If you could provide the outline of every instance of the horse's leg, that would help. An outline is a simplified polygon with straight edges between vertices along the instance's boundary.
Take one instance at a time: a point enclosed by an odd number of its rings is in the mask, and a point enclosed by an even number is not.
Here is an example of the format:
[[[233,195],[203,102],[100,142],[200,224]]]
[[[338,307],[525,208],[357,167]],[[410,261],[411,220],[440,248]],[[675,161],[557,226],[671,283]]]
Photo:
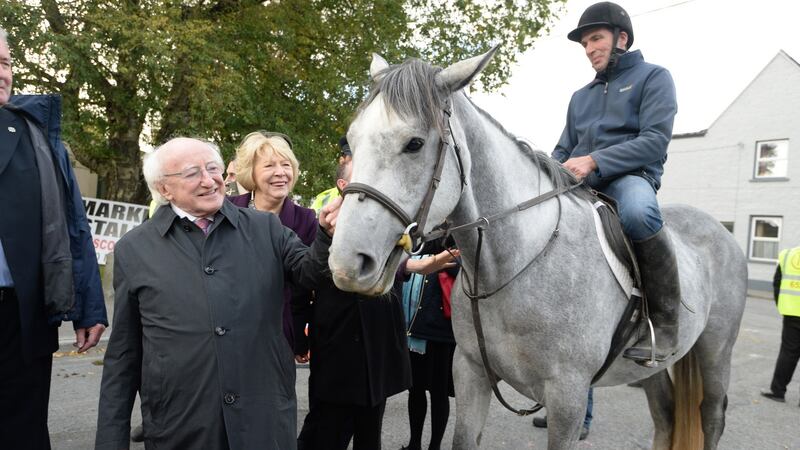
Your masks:
[[[485,373],[484,366],[471,362],[457,345],[453,361],[453,372],[456,398],[456,421],[452,449],[465,450],[477,449],[480,444],[481,434],[484,427],[488,412],[491,394],[491,386]]]
[[[704,436],[704,446],[705,450],[716,449],[725,426],[725,413],[727,406],[727,390],[729,386],[732,352],[735,336],[729,336],[731,333],[719,333],[724,330],[715,330],[707,329],[699,338],[694,348],[697,353],[703,384],[703,399],[701,405],[702,425]]]
[[[547,411],[548,441],[548,450],[573,449],[577,445],[585,416],[588,398],[588,380],[584,383],[571,383],[564,378],[556,381],[546,383],[545,392]]]
[[[666,370],[662,370],[641,382],[645,391],[655,430],[652,448],[654,450],[669,450],[671,446],[673,427],[674,403],[672,383],[669,374]]]

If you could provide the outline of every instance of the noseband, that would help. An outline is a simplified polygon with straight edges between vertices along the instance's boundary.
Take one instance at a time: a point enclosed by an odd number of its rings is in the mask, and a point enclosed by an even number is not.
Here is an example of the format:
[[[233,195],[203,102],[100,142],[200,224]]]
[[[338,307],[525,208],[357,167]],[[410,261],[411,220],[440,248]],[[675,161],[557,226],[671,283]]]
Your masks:
[[[427,191],[419,208],[413,218],[407,214],[405,210],[389,197],[374,187],[363,183],[350,183],[342,190],[342,196],[353,193],[358,193],[358,201],[362,201],[367,197],[377,201],[397,217],[406,228],[396,244],[410,254],[415,255],[420,253],[424,247],[425,242],[430,240],[423,234],[435,193],[440,183],[444,167],[446,153],[446,149],[451,146],[447,139],[452,140],[452,144],[459,167],[461,183],[460,187],[462,192],[466,183],[460,151],[458,146],[453,137],[450,122],[451,112],[448,97],[443,108],[445,126],[439,127],[442,131],[439,138],[437,162]]]

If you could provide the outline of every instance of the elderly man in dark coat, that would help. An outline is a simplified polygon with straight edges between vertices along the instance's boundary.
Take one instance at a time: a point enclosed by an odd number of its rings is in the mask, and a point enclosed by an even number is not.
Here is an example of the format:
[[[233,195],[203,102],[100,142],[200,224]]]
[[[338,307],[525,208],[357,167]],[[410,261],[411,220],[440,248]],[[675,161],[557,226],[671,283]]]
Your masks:
[[[296,424],[295,371],[293,357],[282,333],[282,292],[285,276],[302,285],[313,286],[327,265],[327,249],[339,203],[332,204],[320,216],[321,227],[310,250],[272,214],[236,207],[224,199],[223,164],[218,152],[210,143],[177,137],[149,155],[144,164],[145,177],[155,199],[163,204],[151,220],[129,232],[118,243],[115,250],[115,309],[112,333],[105,358],[99,408],[96,449],[128,448],[130,417],[136,391],[140,390],[146,447],[176,449],[295,449]]]

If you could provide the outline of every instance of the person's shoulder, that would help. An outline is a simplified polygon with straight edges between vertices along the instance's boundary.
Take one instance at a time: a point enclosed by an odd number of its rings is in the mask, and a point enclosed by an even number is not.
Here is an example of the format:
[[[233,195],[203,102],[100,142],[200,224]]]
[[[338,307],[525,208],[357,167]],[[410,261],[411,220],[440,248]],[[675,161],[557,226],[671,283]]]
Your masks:
[[[245,207],[235,207],[230,210],[226,210],[224,214],[233,214],[237,215],[238,223],[243,224],[246,228],[247,226],[264,227],[270,227],[281,226],[278,216],[272,213],[257,210]]]
[[[250,200],[250,193],[247,193],[239,195],[226,197],[230,202],[237,206],[241,208],[246,208]]]
[[[139,248],[142,240],[151,233],[157,232],[155,224],[152,220],[146,220],[146,221],[126,232],[117,242],[114,247],[116,251],[130,247],[135,248]]]
[[[295,202],[294,203],[296,209],[295,212],[296,217],[303,219],[303,222],[316,222],[316,213],[313,209],[305,207]]]
[[[642,59],[633,65],[634,70],[644,73],[650,76],[655,73],[669,74],[669,70],[663,66]]]

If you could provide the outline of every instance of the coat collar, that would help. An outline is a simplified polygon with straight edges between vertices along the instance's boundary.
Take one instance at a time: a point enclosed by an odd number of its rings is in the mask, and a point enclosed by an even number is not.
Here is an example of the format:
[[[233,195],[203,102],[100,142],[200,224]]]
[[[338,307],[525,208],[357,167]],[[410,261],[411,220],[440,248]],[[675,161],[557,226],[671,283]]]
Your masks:
[[[611,79],[609,79],[606,71],[597,73],[595,79],[590,84],[590,86],[612,81],[619,77],[620,73],[644,61],[643,56],[640,50],[634,50],[636,51],[631,51],[618,55],[617,63],[611,73]]]
[[[171,207],[163,207],[167,205],[160,205],[151,219],[159,234],[163,237],[171,227],[175,220],[180,220]],[[217,218],[221,217],[229,222],[234,228],[238,228],[239,216],[238,206],[233,205],[227,198],[223,201],[223,205],[217,213]]]

